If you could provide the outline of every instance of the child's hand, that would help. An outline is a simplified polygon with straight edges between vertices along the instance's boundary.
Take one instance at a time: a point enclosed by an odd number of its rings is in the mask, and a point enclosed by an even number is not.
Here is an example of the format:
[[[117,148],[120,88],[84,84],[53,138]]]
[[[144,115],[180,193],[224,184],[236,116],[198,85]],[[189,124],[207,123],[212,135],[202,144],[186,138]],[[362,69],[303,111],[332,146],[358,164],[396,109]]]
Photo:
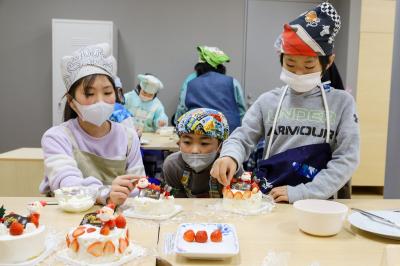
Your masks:
[[[229,185],[231,180],[236,172],[237,170],[237,164],[235,160],[233,158],[229,157],[221,157],[215,161],[210,172],[211,176],[217,179],[219,183],[220,183],[225,186]]]
[[[273,198],[275,202],[287,202],[289,201],[288,198],[287,186],[279,186],[281,187],[276,187],[271,190],[269,194]]]
[[[158,123],[159,128],[160,127],[164,127],[166,125],[166,121],[162,120],[161,119]]]
[[[138,137],[139,138],[141,138],[143,131],[142,133],[142,129],[138,128],[136,130]]]
[[[129,196],[130,192],[134,189],[135,185],[140,178],[135,176],[129,175],[123,175],[115,178],[112,183],[111,188],[110,195],[110,199],[114,204],[119,205],[124,203],[125,201]]]

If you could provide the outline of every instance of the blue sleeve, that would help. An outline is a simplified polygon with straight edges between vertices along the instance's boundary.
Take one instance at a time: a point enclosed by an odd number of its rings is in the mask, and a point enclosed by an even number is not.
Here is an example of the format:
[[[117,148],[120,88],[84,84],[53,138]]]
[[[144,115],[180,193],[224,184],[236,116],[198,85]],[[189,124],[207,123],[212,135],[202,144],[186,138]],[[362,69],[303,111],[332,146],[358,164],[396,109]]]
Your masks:
[[[175,115],[174,122],[177,123],[177,121],[181,115],[182,115],[188,111],[188,109],[185,104],[187,87],[188,83],[192,80],[197,77],[197,74],[194,72],[187,77],[183,83],[181,88],[180,91],[179,101]]]
[[[158,100],[158,105],[154,115],[154,121],[153,119],[154,128],[158,129],[157,128],[159,127],[158,124],[159,121],[165,121],[168,126],[168,117],[165,112],[164,109],[163,105],[160,100],[159,102]]]
[[[235,79],[233,81],[234,89],[234,93],[235,99],[240,113],[240,117],[242,120],[247,110],[245,101],[243,91],[239,82]]]

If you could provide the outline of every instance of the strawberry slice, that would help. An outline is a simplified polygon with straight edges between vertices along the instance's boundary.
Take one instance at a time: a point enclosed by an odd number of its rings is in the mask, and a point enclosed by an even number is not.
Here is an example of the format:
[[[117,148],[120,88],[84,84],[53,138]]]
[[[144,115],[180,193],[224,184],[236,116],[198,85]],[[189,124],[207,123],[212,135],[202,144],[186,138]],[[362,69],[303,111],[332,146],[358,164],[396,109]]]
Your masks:
[[[237,191],[236,193],[235,191],[234,198],[234,199],[239,200],[243,199],[243,196],[241,192]]]
[[[252,198],[251,197],[251,191],[245,191],[243,194],[243,198],[246,199]]]
[[[195,239],[195,234],[193,230],[189,229],[190,230],[185,231],[183,235],[183,239],[188,242],[193,242]]]
[[[67,233],[66,238],[66,244],[69,249],[71,242]]]
[[[125,251],[129,244],[127,240],[123,238],[120,238],[119,241],[119,253],[121,253],[121,254]]]
[[[221,242],[222,240],[222,232],[218,229],[215,230],[211,233],[210,238],[212,242]]]
[[[73,251],[78,252],[79,250],[79,244],[77,239],[74,239],[71,244],[70,247]]]
[[[76,228],[72,234],[73,237],[75,238],[79,237],[79,236],[84,234],[85,233],[85,229],[83,228],[79,228],[78,226],[77,230]]]
[[[105,255],[112,254],[116,253],[115,252],[115,247],[113,243],[111,242],[113,241],[108,240],[110,241],[108,241],[105,243],[103,251]]]
[[[96,257],[103,255],[104,243],[103,243],[99,241],[93,243],[87,248],[87,252],[92,255]]]
[[[234,197],[234,195],[232,191],[231,190],[227,190],[226,194],[225,195],[226,198],[229,199],[233,199]]]
[[[129,229],[127,229],[126,232],[126,238],[128,241],[129,242],[130,237],[129,233]]]
[[[92,228],[88,228],[86,231],[87,233],[91,233],[96,231],[96,228],[90,227]]]

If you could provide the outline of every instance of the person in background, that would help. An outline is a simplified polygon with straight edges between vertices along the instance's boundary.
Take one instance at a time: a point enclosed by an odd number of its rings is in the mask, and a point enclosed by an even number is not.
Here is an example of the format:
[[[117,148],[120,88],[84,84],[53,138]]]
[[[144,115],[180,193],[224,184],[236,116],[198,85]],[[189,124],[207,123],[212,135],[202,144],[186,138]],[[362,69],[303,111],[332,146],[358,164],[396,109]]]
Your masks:
[[[229,127],[226,119],[222,113],[212,109],[204,108],[198,108],[187,112],[179,119],[176,128],[179,138],[179,151],[168,156],[163,165],[163,170],[162,177],[167,184],[174,188],[175,193],[174,197],[221,197],[221,193],[222,187],[216,179],[210,177],[210,170],[212,165],[218,156],[221,147],[224,140],[228,137],[229,131]]]
[[[188,111],[197,108],[209,108],[217,110],[224,114],[228,121],[231,133],[239,126],[247,108],[245,102],[242,89],[239,82],[232,77],[226,75],[226,69],[223,63],[230,62],[230,57],[217,47],[198,46],[197,50],[199,54],[199,61],[195,66],[195,73],[190,74],[185,80],[181,88],[180,93],[178,106],[174,118],[176,124],[179,117]]]
[[[110,121],[109,118],[114,109],[114,104],[120,100],[117,96],[117,90],[113,79],[116,72],[116,62],[111,53],[110,46],[105,43],[85,47],[76,51],[72,55],[62,57],[61,71],[66,90],[66,95],[67,100],[64,111],[64,122],[47,130],[44,134],[41,142],[44,155],[44,166],[45,176],[40,185],[39,189],[41,193],[48,194],[60,188],[75,186],[91,187],[97,190],[97,203],[105,204],[110,200],[117,205],[125,201],[137,180],[145,175],[140,149],[139,139],[135,131],[115,122]]]
[[[114,106],[114,110],[111,116],[110,115],[110,120],[116,122],[121,123],[130,128],[131,128],[135,129],[133,116],[125,107],[125,98],[123,92],[123,88],[122,83],[119,77],[115,77],[114,82],[115,82],[115,86],[117,90],[117,97],[119,101],[120,102],[116,102]],[[136,132],[138,133],[138,137],[140,138],[140,132]]]
[[[311,198],[327,199],[333,196],[350,178],[359,164],[359,147],[360,139],[357,113],[354,99],[347,91],[333,89],[329,84],[323,85],[321,79],[324,73],[332,64],[335,56],[333,52],[334,41],[341,24],[340,17],[330,2],[325,2],[304,13],[289,24],[285,24],[282,36],[280,60],[282,67],[280,78],[287,86],[263,93],[251,107],[243,119],[243,125],[234,132],[224,144],[219,158],[214,164],[210,174],[225,185],[229,183],[237,168],[249,154],[262,136],[266,143],[266,152],[254,174],[263,181],[262,191],[271,195],[275,201],[292,203],[298,200]]]
[[[163,89],[163,85],[159,79],[153,75],[148,73],[138,75],[139,83],[137,86],[136,91],[133,90],[125,94],[126,101],[125,106],[133,115],[135,123],[135,126],[139,132],[154,132],[161,127],[167,126],[168,122],[168,118],[164,111],[164,107],[160,100],[158,99],[157,94],[159,90]]]

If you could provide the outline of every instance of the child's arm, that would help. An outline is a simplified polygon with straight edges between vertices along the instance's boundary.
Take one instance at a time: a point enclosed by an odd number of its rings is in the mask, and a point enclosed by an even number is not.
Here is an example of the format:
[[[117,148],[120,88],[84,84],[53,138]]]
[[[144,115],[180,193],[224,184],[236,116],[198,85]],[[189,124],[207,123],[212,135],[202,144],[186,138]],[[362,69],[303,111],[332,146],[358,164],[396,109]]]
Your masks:
[[[45,177],[41,184],[39,189],[41,193],[45,193],[49,191],[53,191],[62,187],[79,186],[88,186],[99,187],[103,185],[101,181],[94,177],[90,176],[84,178],[73,156],[72,145],[66,133],[59,127],[49,129],[43,136],[41,143],[44,155],[44,165]]]
[[[234,90],[234,94],[236,103],[239,110],[241,120],[242,120],[245,114],[247,109],[246,104],[244,97],[243,91],[239,82],[235,79],[233,80]]]
[[[349,96],[343,102],[345,107],[342,114],[337,130],[336,143],[332,152],[332,160],[328,162],[327,169],[323,169],[314,177],[313,181],[305,184],[301,184],[294,187],[287,186],[289,203],[292,203],[300,199],[312,198],[321,199],[326,199],[330,197],[340,189],[351,177],[359,164],[360,157],[359,153],[360,145],[360,141],[358,120],[356,112],[356,106],[353,97]]]
[[[146,176],[143,163],[142,158],[140,151],[140,142],[137,135],[136,131],[132,128],[127,128],[127,134],[130,134],[132,138],[132,142],[130,150],[127,157],[127,164],[126,175],[119,176],[114,179],[111,186],[108,189],[108,191],[103,192],[100,196],[99,202],[106,205],[108,196],[112,201],[114,203],[118,205],[123,204],[128,197],[132,194],[134,186],[134,180],[137,180],[142,177]]]
[[[157,128],[168,125],[168,117],[165,113],[164,108],[161,102],[159,102],[157,109],[154,115],[154,128]]]
[[[260,96],[257,100],[250,108],[247,113],[246,113],[242,122],[242,126],[236,129],[223,144],[219,159],[215,161],[211,170],[211,175],[217,179],[222,185],[229,185],[232,178],[242,164],[244,160],[248,158],[254,147],[260,139],[264,135],[265,129],[264,130],[263,114],[260,106],[266,102],[265,96]]]
[[[263,114],[261,110],[262,101],[263,97],[261,95],[257,100],[249,109],[245,115],[242,122],[242,126],[237,128],[229,137],[223,144],[220,157],[228,156],[233,158],[239,166],[244,162],[243,161],[247,159],[262,136],[264,136],[265,128],[264,130]]]

